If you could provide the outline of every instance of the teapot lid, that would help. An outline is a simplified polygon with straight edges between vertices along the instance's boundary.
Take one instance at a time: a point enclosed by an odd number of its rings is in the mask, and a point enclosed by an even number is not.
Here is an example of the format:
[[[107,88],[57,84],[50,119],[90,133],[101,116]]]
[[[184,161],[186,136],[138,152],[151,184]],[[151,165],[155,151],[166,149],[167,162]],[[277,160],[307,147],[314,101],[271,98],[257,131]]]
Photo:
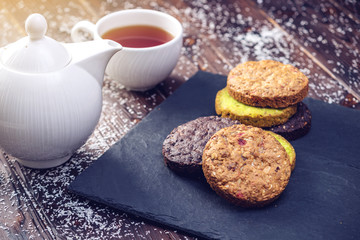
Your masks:
[[[70,61],[71,57],[64,45],[51,38],[45,36],[47,28],[47,23],[44,17],[40,14],[35,13],[30,15],[25,22],[25,27],[28,37],[25,37],[3,48],[0,54],[0,59],[2,64],[11,69],[16,71],[30,73],[42,73],[49,72],[61,69],[67,65]]]

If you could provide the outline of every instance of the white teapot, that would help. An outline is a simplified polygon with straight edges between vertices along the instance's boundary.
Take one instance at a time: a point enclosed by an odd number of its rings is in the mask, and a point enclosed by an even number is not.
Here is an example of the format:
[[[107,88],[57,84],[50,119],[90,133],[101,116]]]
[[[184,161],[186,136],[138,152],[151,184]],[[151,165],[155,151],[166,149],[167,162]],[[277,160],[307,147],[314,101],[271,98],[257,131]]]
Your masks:
[[[47,25],[45,18],[39,14],[32,14],[27,19],[25,25],[28,36],[0,49],[0,147],[7,153],[17,158],[22,165],[33,168],[48,168],[57,166],[67,161],[79,147],[83,145],[95,128],[99,120],[102,107],[102,84],[105,68],[111,56],[121,49],[121,45],[111,40],[100,40],[81,43],[73,43],[63,44],[45,36]]]

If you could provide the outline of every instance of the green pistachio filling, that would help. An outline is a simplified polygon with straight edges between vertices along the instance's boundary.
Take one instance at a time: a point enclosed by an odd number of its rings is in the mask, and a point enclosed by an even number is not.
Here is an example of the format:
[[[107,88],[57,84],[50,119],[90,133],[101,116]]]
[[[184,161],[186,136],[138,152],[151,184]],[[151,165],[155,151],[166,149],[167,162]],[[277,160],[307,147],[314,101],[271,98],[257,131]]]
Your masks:
[[[282,115],[287,108],[282,109],[266,108],[257,107],[246,105],[236,100],[231,96],[229,94],[225,87],[224,89],[220,90],[222,94],[222,108],[225,109],[231,109],[232,112],[237,115],[244,116],[251,116],[253,117],[261,115],[264,116],[271,116]]]
[[[293,165],[296,157],[296,155],[295,151],[293,147],[286,139],[281,136],[270,131],[268,131],[269,133],[275,137],[284,148],[289,156],[290,164]]]

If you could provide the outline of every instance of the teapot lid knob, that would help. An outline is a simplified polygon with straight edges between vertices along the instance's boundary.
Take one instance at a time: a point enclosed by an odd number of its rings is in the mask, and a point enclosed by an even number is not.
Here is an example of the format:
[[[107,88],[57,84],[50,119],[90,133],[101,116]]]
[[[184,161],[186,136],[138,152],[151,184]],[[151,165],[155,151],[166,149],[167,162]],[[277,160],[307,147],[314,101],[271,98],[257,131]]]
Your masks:
[[[28,17],[25,23],[25,29],[28,35],[28,36],[21,39],[0,49],[0,63],[10,69],[25,73],[42,73],[55,71],[64,68],[71,60],[71,56],[64,45],[45,35],[48,26],[45,17],[35,12]]]
[[[25,28],[31,40],[37,40],[43,38],[47,30],[47,22],[43,15],[36,13],[32,14],[27,18],[27,19],[25,23]]]

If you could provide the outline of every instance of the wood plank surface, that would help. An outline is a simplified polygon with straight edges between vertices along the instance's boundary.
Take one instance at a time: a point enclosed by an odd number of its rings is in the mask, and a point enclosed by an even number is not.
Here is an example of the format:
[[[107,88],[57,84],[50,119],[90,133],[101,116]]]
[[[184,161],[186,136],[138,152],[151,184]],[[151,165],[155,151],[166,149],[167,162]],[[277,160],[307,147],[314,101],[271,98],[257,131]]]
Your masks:
[[[259,6],[267,11],[270,18],[275,20],[288,33],[306,50],[316,64],[320,66],[327,74],[344,86],[344,88],[358,99],[360,95],[359,72],[360,61],[359,57],[360,29],[359,12],[360,6],[359,2],[351,4],[346,1],[335,1],[321,0],[315,4],[311,2],[295,1],[290,4],[285,1],[265,1]]]
[[[24,28],[24,23],[28,15],[35,12],[43,13],[48,22],[48,36],[63,42],[71,42],[70,31],[76,22],[86,19],[95,22],[104,15],[123,9],[142,8],[153,9],[169,13],[181,21],[184,28],[184,44],[179,62],[170,76],[155,88],[143,93],[126,91],[120,84],[106,77],[103,86],[103,108],[100,120],[94,132],[85,145],[80,148],[69,161],[60,167],[44,170],[37,170],[25,168],[18,164],[14,158],[1,151],[0,156],[0,239],[194,239],[190,235],[145,220],[71,194],[66,189],[70,182],[123,136],[152,110],[169,96],[184,82],[199,70],[203,70],[226,75],[238,63],[250,60],[273,59],[295,65],[310,78],[309,97],[353,108],[360,109],[359,56],[360,47],[359,20],[359,3],[355,1],[313,0],[286,1],[254,0],[204,0],[196,1],[184,0],[128,1],[74,0],[67,1],[45,0],[22,1],[2,0],[0,4],[0,46],[2,47],[26,35]]]

